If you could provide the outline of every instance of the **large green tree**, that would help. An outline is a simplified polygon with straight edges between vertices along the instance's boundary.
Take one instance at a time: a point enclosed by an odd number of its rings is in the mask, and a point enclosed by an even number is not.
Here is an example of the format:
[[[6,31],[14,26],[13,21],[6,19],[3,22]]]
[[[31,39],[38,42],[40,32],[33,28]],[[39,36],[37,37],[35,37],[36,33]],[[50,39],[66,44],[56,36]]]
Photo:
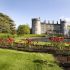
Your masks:
[[[30,32],[30,27],[27,25],[19,25],[17,31],[18,34],[29,34]]]
[[[15,33],[15,26],[14,22],[9,16],[2,13],[0,13],[0,33]]]

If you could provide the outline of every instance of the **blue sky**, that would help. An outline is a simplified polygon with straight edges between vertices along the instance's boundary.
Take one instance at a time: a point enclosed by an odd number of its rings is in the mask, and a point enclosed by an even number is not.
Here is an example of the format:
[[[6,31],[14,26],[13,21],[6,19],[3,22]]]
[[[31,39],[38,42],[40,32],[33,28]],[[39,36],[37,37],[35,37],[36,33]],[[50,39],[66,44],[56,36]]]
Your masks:
[[[2,12],[6,14],[12,18],[15,22],[16,26],[19,26],[17,25],[28,23],[31,27],[31,19],[36,17],[40,17],[43,22],[45,19],[48,20],[55,20],[56,21],[63,17],[64,18],[70,18],[70,0],[0,0],[0,12]]]

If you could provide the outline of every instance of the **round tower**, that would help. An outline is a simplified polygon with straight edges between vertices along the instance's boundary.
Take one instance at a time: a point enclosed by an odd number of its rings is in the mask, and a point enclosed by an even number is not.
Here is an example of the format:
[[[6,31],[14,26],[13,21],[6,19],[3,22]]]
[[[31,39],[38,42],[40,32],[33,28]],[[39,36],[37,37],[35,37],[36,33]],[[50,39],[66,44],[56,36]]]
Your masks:
[[[68,19],[63,19],[61,22],[61,23],[63,30],[63,34],[67,36],[70,36],[70,21],[66,20]]]
[[[41,25],[40,18],[33,18],[32,21],[32,33],[35,34],[41,34]]]
[[[65,21],[61,19],[60,18],[60,23],[61,27],[60,25],[61,32],[64,36],[65,34]]]

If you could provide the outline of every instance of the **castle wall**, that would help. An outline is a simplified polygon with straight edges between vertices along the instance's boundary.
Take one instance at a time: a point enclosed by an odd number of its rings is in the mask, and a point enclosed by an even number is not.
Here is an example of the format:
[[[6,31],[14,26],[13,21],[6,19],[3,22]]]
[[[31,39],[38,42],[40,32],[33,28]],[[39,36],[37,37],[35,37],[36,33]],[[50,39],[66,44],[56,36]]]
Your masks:
[[[59,28],[61,27],[60,24],[53,24],[41,23],[41,33],[45,33],[49,34],[60,33],[61,29]]]
[[[45,34],[46,32],[46,24],[45,23],[41,23],[41,34]]]
[[[52,34],[61,33],[65,35],[69,35],[70,37],[70,22],[64,21],[65,20],[60,20],[60,24],[56,23],[55,24],[51,23],[53,24],[42,22],[41,23],[40,18],[36,18],[32,19],[32,33],[35,34],[43,34],[47,33],[48,34]]]

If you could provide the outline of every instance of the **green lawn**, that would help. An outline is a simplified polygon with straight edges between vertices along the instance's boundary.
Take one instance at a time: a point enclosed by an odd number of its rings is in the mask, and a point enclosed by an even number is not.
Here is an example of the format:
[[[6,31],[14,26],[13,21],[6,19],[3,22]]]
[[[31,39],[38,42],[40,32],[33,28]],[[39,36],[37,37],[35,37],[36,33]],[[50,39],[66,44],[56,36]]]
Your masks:
[[[0,70],[62,70],[56,63],[54,58],[51,54],[43,53],[35,53],[23,52],[11,50],[4,49],[0,49]]]
[[[40,35],[36,34],[24,34],[22,35],[15,35],[15,39],[18,40],[26,38],[38,37],[45,37],[47,35],[43,34]]]

